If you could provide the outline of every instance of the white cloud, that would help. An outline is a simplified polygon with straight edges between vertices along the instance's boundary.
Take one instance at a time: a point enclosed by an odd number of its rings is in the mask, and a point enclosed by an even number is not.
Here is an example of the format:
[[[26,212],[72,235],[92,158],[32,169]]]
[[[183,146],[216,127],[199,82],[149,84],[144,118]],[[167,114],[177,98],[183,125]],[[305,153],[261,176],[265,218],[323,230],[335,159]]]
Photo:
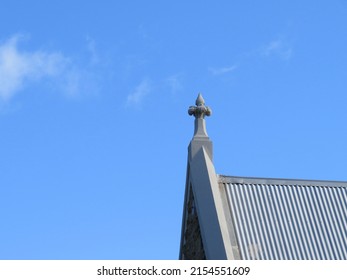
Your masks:
[[[80,63],[78,64],[71,59],[60,52],[37,50],[27,51],[20,48],[20,44],[23,40],[23,36],[16,35],[3,42],[0,46],[0,101],[8,101],[19,92],[34,83],[39,82],[44,85],[48,82],[51,91],[57,91],[64,94],[69,97],[77,97],[80,93],[87,94],[93,94],[98,91],[98,71],[97,67],[100,61],[95,45],[95,41],[87,37],[87,47],[89,54],[84,65]]]
[[[264,47],[263,48],[261,52],[264,56],[270,56],[274,55],[279,57],[285,60],[289,60],[291,58],[292,54],[292,49],[287,43],[282,40],[278,39],[279,40],[274,40],[269,43]]]
[[[228,67],[214,68],[210,67],[208,68],[210,72],[214,75],[221,75],[234,71],[237,67],[237,65],[233,65]]]
[[[40,51],[26,52],[18,49],[18,43],[22,37],[20,36],[13,36],[4,43],[0,45],[0,98],[6,101],[12,97],[29,83],[45,78],[59,76],[66,67],[68,63],[68,59],[58,52],[46,52]]]
[[[170,87],[172,95],[173,94],[175,94],[183,89],[182,83],[181,80],[181,76],[180,74],[176,74],[168,77],[165,81],[168,85]]]
[[[79,71],[77,70],[70,69],[65,75],[64,80],[64,82],[62,86],[63,90],[69,95],[67,96],[76,96],[79,92],[82,85],[81,84],[81,75]]]
[[[145,96],[149,94],[151,90],[151,85],[149,80],[145,78],[140,83],[131,94],[128,95],[127,100],[127,105],[137,105],[141,104]]]
[[[88,36],[87,35],[86,41],[87,39],[87,49],[89,52],[91,57],[90,58],[90,63],[93,64],[98,64],[100,61],[99,55],[96,48],[96,44],[95,40]]]

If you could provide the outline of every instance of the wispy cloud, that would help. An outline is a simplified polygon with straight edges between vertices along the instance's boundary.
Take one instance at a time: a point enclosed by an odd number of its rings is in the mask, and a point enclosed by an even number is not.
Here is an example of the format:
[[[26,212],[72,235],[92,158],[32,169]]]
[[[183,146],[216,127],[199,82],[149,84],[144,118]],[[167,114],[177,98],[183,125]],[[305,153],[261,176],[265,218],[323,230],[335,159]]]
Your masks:
[[[217,68],[209,67],[208,70],[214,75],[221,75],[234,71],[237,67],[237,65],[233,65],[231,66],[225,67],[221,67]]]
[[[148,95],[150,93],[151,89],[151,85],[150,81],[146,78],[145,78],[135,87],[134,91],[127,96],[127,105],[140,105],[143,101],[144,97]]]
[[[15,35],[0,44],[0,101],[9,101],[12,97],[32,84],[36,82],[47,82],[51,85],[50,90],[61,92],[67,96],[74,97],[81,93],[94,92],[97,88],[95,77],[96,73],[94,68],[99,61],[95,46],[95,42],[91,38],[87,39],[87,47],[89,51],[89,57],[90,65],[82,65],[75,62],[69,57],[58,51],[53,51],[35,50],[27,51],[20,48],[20,44],[23,40],[24,36],[20,35]]]
[[[97,51],[96,44],[95,40],[93,39],[89,36],[88,35],[86,39],[87,41],[87,50],[89,51],[90,55],[90,63],[93,64],[98,64],[100,61],[99,55]]]
[[[261,53],[265,56],[272,56],[274,55],[280,57],[281,59],[288,60],[291,58],[292,54],[293,51],[291,46],[283,40],[279,39],[278,39],[270,42],[262,48]]]
[[[18,35],[12,37],[0,45],[0,98],[5,101],[10,99],[28,83],[49,77],[53,77],[57,76],[61,73],[68,63],[68,59],[58,52],[48,52],[38,51],[30,52],[20,51],[18,48],[18,42],[24,37]]]
[[[179,92],[183,89],[183,87],[181,79],[181,74],[175,74],[170,76],[165,80],[165,81],[167,85],[168,85],[170,89],[172,94],[175,94]]]

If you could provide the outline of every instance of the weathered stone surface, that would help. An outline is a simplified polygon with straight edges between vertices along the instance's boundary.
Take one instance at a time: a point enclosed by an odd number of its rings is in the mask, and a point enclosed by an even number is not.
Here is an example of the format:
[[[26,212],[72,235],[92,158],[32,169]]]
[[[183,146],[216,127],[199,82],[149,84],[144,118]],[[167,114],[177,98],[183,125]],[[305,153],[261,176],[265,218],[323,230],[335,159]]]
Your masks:
[[[188,110],[188,114],[190,115],[194,115],[196,119],[197,118],[203,119],[205,115],[206,116],[210,116],[212,114],[212,110],[207,106],[205,106],[205,102],[201,94],[199,94],[196,100],[196,106],[190,106]]]
[[[195,207],[194,198],[193,194],[190,188],[189,202],[188,200],[187,215],[186,230],[184,234],[184,239],[185,241],[183,247],[183,259],[190,260],[205,260],[206,258],[203,246],[200,230],[199,222]]]

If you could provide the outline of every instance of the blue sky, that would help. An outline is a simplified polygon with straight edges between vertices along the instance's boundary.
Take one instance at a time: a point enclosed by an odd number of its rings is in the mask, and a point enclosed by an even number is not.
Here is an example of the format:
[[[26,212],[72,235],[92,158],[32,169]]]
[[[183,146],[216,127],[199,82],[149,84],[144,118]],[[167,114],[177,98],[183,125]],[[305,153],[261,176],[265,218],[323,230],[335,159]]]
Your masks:
[[[187,109],[201,92],[214,113],[206,120],[208,133],[214,144],[214,161],[217,173],[225,175],[346,181],[347,137],[346,127],[347,113],[347,0],[317,1],[50,1],[31,1],[1,0],[0,16],[0,259],[178,259],[187,158],[187,147],[193,134],[193,118],[188,116]]]

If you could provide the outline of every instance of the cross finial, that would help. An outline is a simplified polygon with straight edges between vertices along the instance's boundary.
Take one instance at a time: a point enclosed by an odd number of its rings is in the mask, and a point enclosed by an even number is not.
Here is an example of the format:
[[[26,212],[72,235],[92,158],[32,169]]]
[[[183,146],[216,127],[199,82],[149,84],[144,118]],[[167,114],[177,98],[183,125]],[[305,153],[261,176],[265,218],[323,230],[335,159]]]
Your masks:
[[[196,101],[196,106],[190,106],[188,112],[189,115],[193,115],[196,117],[194,118],[204,119],[204,115],[209,116],[212,114],[212,110],[209,107],[205,106],[205,102],[201,94],[199,93],[197,98]]]
[[[190,158],[193,158],[202,147],[204,148],[211,160],[212,160],[213,156],[213,150],[212,143],[209,138],[207,134],[205,121],[204,116],[209,116],[213,113],[209,107],[205,106],[205,102],[201,94],[199,92],[196,102],[196,106],[190,106],[188,112],[189,115],[194,115],[195,118],[194,123],[194,133],[192,141],[190,142],[189,149]]]

